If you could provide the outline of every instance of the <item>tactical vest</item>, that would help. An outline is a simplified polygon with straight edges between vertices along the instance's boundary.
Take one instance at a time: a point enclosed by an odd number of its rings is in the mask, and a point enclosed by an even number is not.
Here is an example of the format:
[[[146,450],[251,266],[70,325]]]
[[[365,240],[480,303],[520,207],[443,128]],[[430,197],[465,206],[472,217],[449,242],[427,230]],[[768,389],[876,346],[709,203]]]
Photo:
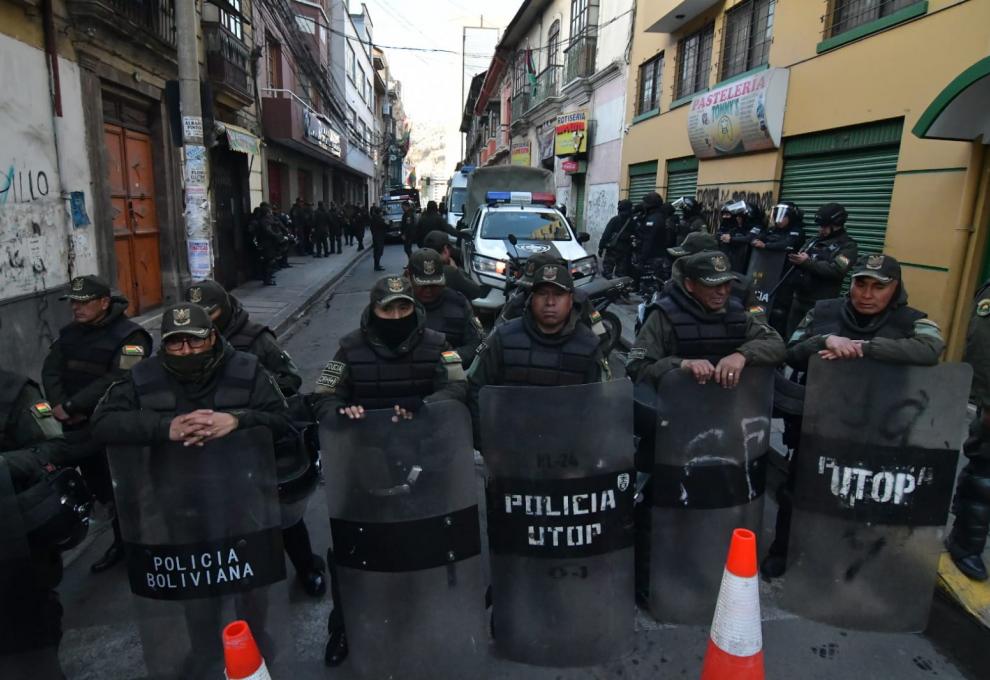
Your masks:
[[[856,340],[870,340],[874,338],[904,339],[912,336],[915,321],[927,317],[925,313],[908,306],[902,306],[889,313],[883,324],[874,332],[865,332],[848,324],[843,314],[847,298],[836,298],[817,302],[814,308],[814,317],[811,331],[813,335],[833,334]]]
[[[392,408],[395,404],[408,409],[415,409],[422,403],[422,399],[435,391],[434,375],[447,342],[443,334],[429,329],[424,329],[419,341],[411,350],[400,356],[386,358],[377,354],[360,331],[351,334],[340,340],[343,358],[349,369],[352,388],[352,401],[366,409]]]
[[[825,279],[814,275],[810,272],[798,267],[795,272],[797,275],[795,284],[797,296],[806,300],[825,300],[838,297],[844,279],[837,280]],[[805,251],[811,260],[821,262],[833,262],[842,248],[848,244],[852,238],[844,231],[841,235],[817,242]]]
[[[258,368],[258,358],[254,355],[239,351],[232,354],[223,365],[213,397],[212,408],[218,410],[248,408]],[[163,413],[174,413],[191,408],[190,404],[180,403],[174,390],[168,380],[161,357],[154,356],[136,365],[131,371],[131,375],[141,408]]]
[[[67,393],[71,396],[94,381],[110,372],[125,340],[130,336],[139,332],[145,336],[147,346],[151,345],[150,336],[137,324],[122,315],[108,325],[94,326],[73,323],[61,329],[59,339],[59,346],[64,362],[61,376]]]
[[[523,318],[517,318],[496,329],[501,341],[503,373],[501,384],[527,386],[558,386],[584,384],[592,364],[594,355],[599,343],[598,339],[584,324],[578,324],[571,335],[564,341],[558,344],[543,343],[526,331]]]
[[[248,320],[238,329],[229,336],[225,335],[226,340],[238,351],[249,352],[257,338],[267,331],[270,332],[266,326]]]
[[[15,407],[24,388],[31,382],[28,378],[8,371],[0,370],[0,451],[6,450],[6,431]]]
[[[432,309],[427,309],[426,327],[443,334],[451,346],[455,348],[462,346],[465,342],[464,332],[467,322],[467,316],[468,312],[462,300],[461,295],[454,291],[448,289],[444,289],[440,304]]]
[[[687,359],[707,359],[713,363],[737,351],[746,340],[747,316],[741,300],[733,296],[729,296],[726,312],[718,314],[706,314],[687,301],[685,294],[675,287],[655,304],[666,316],[673,327],[677,345],[676,352],[677,356]]]

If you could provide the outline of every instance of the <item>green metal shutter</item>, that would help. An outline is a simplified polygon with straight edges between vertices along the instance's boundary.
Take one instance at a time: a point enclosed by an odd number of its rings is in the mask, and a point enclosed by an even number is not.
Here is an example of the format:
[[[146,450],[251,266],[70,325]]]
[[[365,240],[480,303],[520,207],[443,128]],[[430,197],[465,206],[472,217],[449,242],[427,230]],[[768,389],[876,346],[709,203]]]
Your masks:
[[[896,172],[902,123],[900,120],[799,138],[785,143],[785,158],[780,195],[780,201],[793,201],[805,212],[809,235],[816,232],[812,217],[819,207],[830,202],[841,203],[848,211],[847,231],[857,240],[861,252],[880,252],[883,248]],[[848,146],[862,146],[843,149],[834,140],[846,141]]]
[[[629,166],[629,177],[628,198],[634,205],[639,203],[645,195],[651,191],[656,191],[657,171],[657,161],[635,164]]]
[[[667,183],[667,195],[663,198],[670,202],[674,201],[682,197],[696,197],[698,174],[696,170],[685,172],[669,173]]]

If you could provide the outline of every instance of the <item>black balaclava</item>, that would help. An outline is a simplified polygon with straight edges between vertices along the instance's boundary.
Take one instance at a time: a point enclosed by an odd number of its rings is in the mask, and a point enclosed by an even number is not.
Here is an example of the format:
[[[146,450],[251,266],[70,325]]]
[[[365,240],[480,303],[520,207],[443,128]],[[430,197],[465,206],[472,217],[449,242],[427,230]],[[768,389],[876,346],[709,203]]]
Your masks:
[[[405,341],[413,332],[417,328],[418,320],[415,310],[408,316],[398,319],[387,319],[379,317],[372,309],[371,316],[371,324],[376,334],[383,343],[391,349],[395,349]]]

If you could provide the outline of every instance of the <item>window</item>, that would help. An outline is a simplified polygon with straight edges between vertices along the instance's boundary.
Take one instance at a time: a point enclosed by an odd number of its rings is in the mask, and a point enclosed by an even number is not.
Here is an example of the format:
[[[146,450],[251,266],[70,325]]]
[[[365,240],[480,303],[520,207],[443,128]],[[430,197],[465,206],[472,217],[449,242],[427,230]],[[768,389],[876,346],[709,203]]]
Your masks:
[[[495,106],[490,109],[489,115],[488,138],[497,138],[500,127],[500,106]]]
[[[226,4],[229,9],[226,8],[220,9],[220,18],[221,24],[237,38],[243,41],[243,20],[241,12],[242,8],[242,0],[226,0]]]
[[[662,87],[661,82],[664,63],[664,54],[662,53],[641,65],[639,69],[639,85],[636,115],[659,109],[659,97]]]
[[[698,31],[681,39],[678,44],[678,50],[677,79],[675,93],[675,99],[680,99],[706,88],[708,84],[714,35],[714,22]]]
[[[548,90],[551,95],[556,94],[556,85],[558,81],[558,66],[560,62],[559,58],[560,40],[560,21],[556,19],[549,30],[547,42],[548,50],[548,63],[547,80]]]
[[[356,57],[354,49],[349,40],[346,45],[346,55],[345,68],[347,77],[352,84],[356,84],[355,72],[356,66]]]
[[[726,16],[722,57],[721,79],[726,79],[767,63],[770,45],[772,40],[773,24],[776,0],[748,0],[729,11]]]
[[[597,19],[593,15],[593,10],[597,10],[597,0],[571,0],[570,21],[570,41],[573,42],[583,35],[592,31],[596,28]]]
[[[518,94],[526,91],[526,82],[527,78],[526,69],[526,54],[525,50],[519,50],[515,56],[513,74],[513,94]]]
[[[363,101],[367,101],[367,88],[366,90],[367,79],[363,67],[359,66],[357,68],[357,74],[355,77],[360,80],[360,94]]]
[[[917,0],[831,0],[829,14],[826,18],[827,33],[829,37],[837,35],[874,20],[888,16],[917,2]]]
[[[280,43],[273,37],[269,34],[266,39],[267,47],[267,78],[269,88],[277,90],[283,89],[282,66],[282,53]]]

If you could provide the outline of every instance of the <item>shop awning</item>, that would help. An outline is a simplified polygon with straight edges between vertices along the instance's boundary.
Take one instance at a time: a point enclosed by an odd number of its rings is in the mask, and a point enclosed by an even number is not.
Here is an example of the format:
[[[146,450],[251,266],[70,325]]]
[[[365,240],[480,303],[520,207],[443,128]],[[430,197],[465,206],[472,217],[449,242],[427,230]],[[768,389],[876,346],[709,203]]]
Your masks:
[[[990,57],[986,57],[969,67],[946,86],[925,111],[913,129],[913,134],[920,138],[965,141],[975,141],[981,138],[984,144],[990,144]]]
[[[256,155],[260,154],[260,142],[259,138],[246,129],[229,123],[222,123],[228,142],[229,147],[232,151],[244,153],[250,155]]]

